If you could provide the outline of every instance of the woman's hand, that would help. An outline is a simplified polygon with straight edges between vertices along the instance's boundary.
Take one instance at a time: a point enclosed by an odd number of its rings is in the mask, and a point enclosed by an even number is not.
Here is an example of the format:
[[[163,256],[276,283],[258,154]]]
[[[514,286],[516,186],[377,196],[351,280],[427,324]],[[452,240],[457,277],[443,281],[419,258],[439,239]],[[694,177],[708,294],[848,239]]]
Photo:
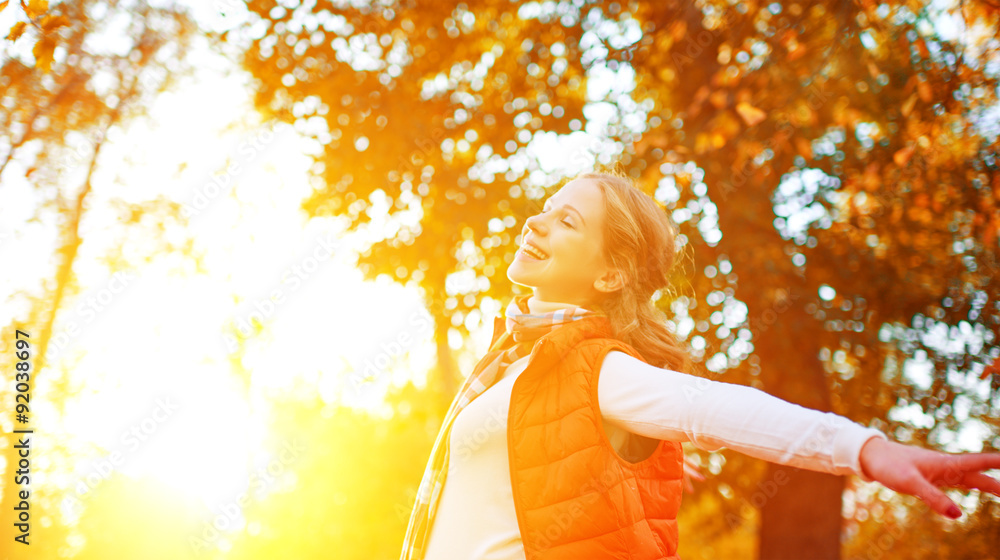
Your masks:
[[[965,490],[974,488],[1000,496],[1000,481],[979,472],[1000,467],[1000,453],[983,453],[949,454],[876,438],[869,439],[862,447],[860,457],[861,468],[868,477],[895,491],[915,495],[940,514],[955,518],[961,517],[961,509],[937,487],[953,487]]]

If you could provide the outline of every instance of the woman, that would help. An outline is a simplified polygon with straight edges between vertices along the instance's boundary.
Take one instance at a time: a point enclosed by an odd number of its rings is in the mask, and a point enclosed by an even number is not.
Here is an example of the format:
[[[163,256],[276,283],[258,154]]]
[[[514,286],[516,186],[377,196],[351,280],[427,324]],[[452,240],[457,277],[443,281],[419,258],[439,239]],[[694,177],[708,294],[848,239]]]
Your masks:
[[[674,256],[674,229],[661,206],[622,176],[585,172],[547,199],[543,212],[526,220],[521,246],[506,273],[512,282],[533,288],[532,295],[515,297],[505,310],[505,320],[496,319],[490,352],[478,363],[449,409],[428,463],[404,541],[402,560],[487,560],[596,558],[677,559],[677,517],[683,481],[682,441],[710,451],[728,447],[768,461],[835,474],[852,474],[922,498],[933,510],[957,519],[962,512],[937,486],[977,488],[1000,496],[1000,483],[979,471],[1000,467],[1000,452],[954,455],[893,443],[882,433],[831,413],[823,413],[783,401],[756,389],[688,375],[690,360],[658,315],[651,299],[654,291],[666,287]]]

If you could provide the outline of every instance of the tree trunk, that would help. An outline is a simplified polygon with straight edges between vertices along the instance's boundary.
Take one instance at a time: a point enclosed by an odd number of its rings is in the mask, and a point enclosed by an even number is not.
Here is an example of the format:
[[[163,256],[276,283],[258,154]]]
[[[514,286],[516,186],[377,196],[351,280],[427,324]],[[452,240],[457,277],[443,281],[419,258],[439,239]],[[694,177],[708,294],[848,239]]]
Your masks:
[[[428,386],[435,385],[440,396],[439,403],[440,416],[443,418],[456,394],[458,387],[459,374],[455,356],[448,342],[448,333],[451,326],[451,321],[449,316],[443,312],[443,309],[434,309],[432,313],[434,320],[434,336],[437,354],[437,378]]]
[[[79,234],[79,227],[84,211],[85,200],[91,191],[91,182],[97,159],[103,145],[107,129],[116,123],[116,112],[96,143],[85,180],[73,203],[69,208],[70,212],[62,235],[65,241],[58,251],[62,257],[58,265],[50,307],[37,315],[45,315],[37,329],[31,325],[23,327],[31,334],[32,352],[30,358],[32,362],[30,381],[31,392],[38,387],[39,374],[48,366],[45,360],[57,315],[60,309],[72,276],[72,270],[81,241]],[[10,527],[13,522],[13,507],[18,501],[20,486],[13,484],[13,473],[17,468],[19,458],[17,449],[13,447],[21,434],[10,434],[9,443],[2,454],[5,460],[5,479],[0,504],[4,512],[5,526]],[[14,425],[14,429],[33,429],[33,424],[29,423],[23,426]],[[33,434],[26,434],[32,440],[30,444],[33,448],[35,444]]]
[[[840,537],[842,526],[841,504],[845,481],[844,477],[770,463],[764,485],[769,481],[786,481],[773,496],[767,499],[761,509],[761,522],[758,559],[763,560],[840,560]]]
[[[844,477],[771,463],[768,467],[766,477],[761,483],[761,494],[755,501],[762,504],[758,556],[760,560],[839,560],[842,522],[842,495],[845,482]],[[805,292],[799,287],[790,287],[790,304],[775,303],[773,311],[776,319],[754,336],[761,359],[761,376],[767,392],[782,399],[813,409],[826,412],[831,410],[829,391],[821,365],[818,360],[819,344],[795,334],[800,331],[795,327],[815,320],[803,311],[801,302],[806,301]]]

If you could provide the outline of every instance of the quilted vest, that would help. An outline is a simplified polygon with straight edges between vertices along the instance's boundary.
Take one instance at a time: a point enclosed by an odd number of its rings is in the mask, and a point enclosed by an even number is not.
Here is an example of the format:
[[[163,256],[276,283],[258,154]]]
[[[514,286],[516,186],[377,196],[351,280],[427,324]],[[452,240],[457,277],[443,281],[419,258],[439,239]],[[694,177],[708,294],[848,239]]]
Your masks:
[[[677,516],[682,494],[683,454],[680,442],[654,440],[655,448],[649,456],[632,463],[618,454],[604,432],[598,400],[598,375],[605,353],[616,349],[642,360],[636,349],[613,337],[608,317],[596,316],[572,321],[545,334],[535,342],[526,367],[514,381],[509,408],[507,434],[510,476],[517,519],[527,560],[627,559],[632,560],[679,560]],[[496,317],[490,350],[476,366],[474,374],[515,342],[505,330],[505,319]]]

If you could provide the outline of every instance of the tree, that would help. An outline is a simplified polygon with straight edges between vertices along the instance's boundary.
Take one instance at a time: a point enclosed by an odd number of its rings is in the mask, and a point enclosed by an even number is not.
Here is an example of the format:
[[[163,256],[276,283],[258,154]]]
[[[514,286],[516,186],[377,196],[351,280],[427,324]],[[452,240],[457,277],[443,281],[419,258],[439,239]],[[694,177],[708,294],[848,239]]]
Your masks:
[[[700,232],[689,235],[698,263],[696,293],[728,289],[749,307],[754,357],[744,367],[768,392],[812,408],[832,410],[863,423],[873,422],[900,440],[939,446],[943,432],[958,426],[960,401],[979,403],[968,416],[995,426],[995,410],[966,382],[996,357],[997,297],[995,188],[997,184],[995,119],[983,113],[996,102],[996,74],[986,66],[996,59],[996,10],[984,3],[965,3],[951,15],[985,31],[967,44],[940,36],[931,7],[906,3],[821,3],[780,5],[707,3],[698,10],[679,2],[666,9],[639,6],[634,15],[647,31],[629,55],[637,74],[636,101],[652,101],[650,127],[636,144],[629,168],[647,184],[679,183],[674,205]],[[761,558],[838,557],[843,479],[769,464],[766,481],[788,472],[789,482],[762,506]],[[901,376],[902,361],[920,347],[935,358],[929,388]],[[888,416],[894,406],[912,403],[934,418],[932,429],[919,429]],[[722,351],[724,368],[740,355],[737,333],[723,328],[704,352]],[[934,343],[925,333],[933,329],[976,333],[958,350]],[[714,305],[692,311],[700,332],[708,330]],[[691,175],[682,165],[694,161],[704,176]]]
[[[0,71],[0,144],[5,148],[0,158],[0,183],[6,189],[25,182],[38,202],[30,220],[54,231],[56,259],[53,274],[39,279],[40,292],[20,291],[10,294],[11,299],[25,305],[27,313],[2,325],[4,340],[12,340],[15,328],[30,330],[33,341],[31,387],[36,388],[39,378],[55,370],[50,346],[59,312],[78,290],[73,270],[82,241],[80,226],[89,208],[94,179],[108,135],[142,114],[151,97],[169,86],[180,73],[179,64],[195,27],[183,11],[175,7],[157,8],[133,2],[65,2],[50,7],[45,0],[20,1],[23,19],[15,24],[3,44],[4,57]],[[159,222],[179,213],[177,206],[160,199],[138,203],[115,201],[126,214],[122,229],[136,226],[145,214]],[[127,16],[130,42],[124,52],[95,47],[94,37],[105,31],[97,22],[112,16]],[[7,520],[18,489],[4,477],[2,505]],[[16,464],[17,451],[9,444],[3,451],[7,466]],[[111,269],[122,265],[124,260],[112,249],[107,256]],[[1,395],[6,402],[13,402],[12,383],[4,383]],[[53,398],[69,398],[71,389],[62,386],[67,392],[56,393]],[[4,1],[0,9],[15,10]],[[162,248],[178,249],[165,241]],[[60,410],[64,401],[52,402]],[[51,512],[59,509],[52,499]],[[24,49],[33,42],[30,55]],[[14,358],[5,353],[3,361]]]
[[[606,135],[622,147],[622,163],[647,191],[667,203],[693,256],[693,268],[678,274],[677,295],[659,300],[710,376],[755,385],[785,399],[882,428],[900,440],[942,446],[942,435],[970,418],[996,428],[996,408],[967,382],[996,357],[997,301],[996,118],[987,111],[996,104],[996,10],[989,3],[967,2],[951,10],[973,32],[950,39],[935,28],[935,9],[918,3],[594,2],[507,3],[487,0],[448,5],[403,2],[350,6],[252,1],[253,22],[223,38],[247,46],[243,64],[255,77],[258,110],[307,130],[322,148],[313,167],[315,192],[302,205],[311,216],[345,215],[358,229],[384,213],[398,220],[358,263],[369,277],[381,274],[420,285],[436,322],[442,393],[452,395],[456,374],[447,339],[487,297],[504,299],[512,289],[499,274],[511,260],[520,227],[549,178],[525,146],[543,130],[564,134],[584,128],[587,80],[597,68],[635,78],[632,92],[611,92],[602,101],[615,112]],[[725,514],[714,519],[713,531],[736,531],[744,517],[738,504],[769,482],[788,481],[759,504],[761,558],[839,558],[845,479],[772,465],[758,478],[755,460],[724,452],[727,467],[708,489],[737,495]],[[902,375],[903,362],[920,348],[935,359],[929,387]],[[889,413],[912,402],[935,419],[933,429],[917,428]],[[927,334],[932,328],[965,338],[961,349],[935,343]],[[463,274],[471,280],[459,286],[448,283]]]
[[[265,116],[302,124],[324,147],[313,165],[315,192],[302,206],[312,216],[340,215],[351,219],[349,231],[361,229],[383,205],[394,229],[360,257],[358,265],[369,279],[384,273],[400,283],[413,282],[424,292],[427,309],[434,315],[442,414],[461,380],[449,342],[450,331],[467,338],[466,316],[476,317],[483,298],[506,299],[512,288],[503,275],[522,219],[533,212],[542,192],[538,187],[523,195],[523,179],[538,165],[528,157],[525,147],[537,131],[567,132],[581,126],[585,92],[584,71],[572,62],[584,55],[579,45],[580,23],[566,27],[517,18],[517,4],[487,1],[474,6],[431,3],[419,7],[371,5],[336,7],[324,3],[290,10],[272,2],[254,2],[247,5],[257,19],[244,30],[226,32],[223,37],[238,44],[248,42],[242,63],[256,78],[256,105]],[[249,34],[257,25],[267,30],[262,34]]]

